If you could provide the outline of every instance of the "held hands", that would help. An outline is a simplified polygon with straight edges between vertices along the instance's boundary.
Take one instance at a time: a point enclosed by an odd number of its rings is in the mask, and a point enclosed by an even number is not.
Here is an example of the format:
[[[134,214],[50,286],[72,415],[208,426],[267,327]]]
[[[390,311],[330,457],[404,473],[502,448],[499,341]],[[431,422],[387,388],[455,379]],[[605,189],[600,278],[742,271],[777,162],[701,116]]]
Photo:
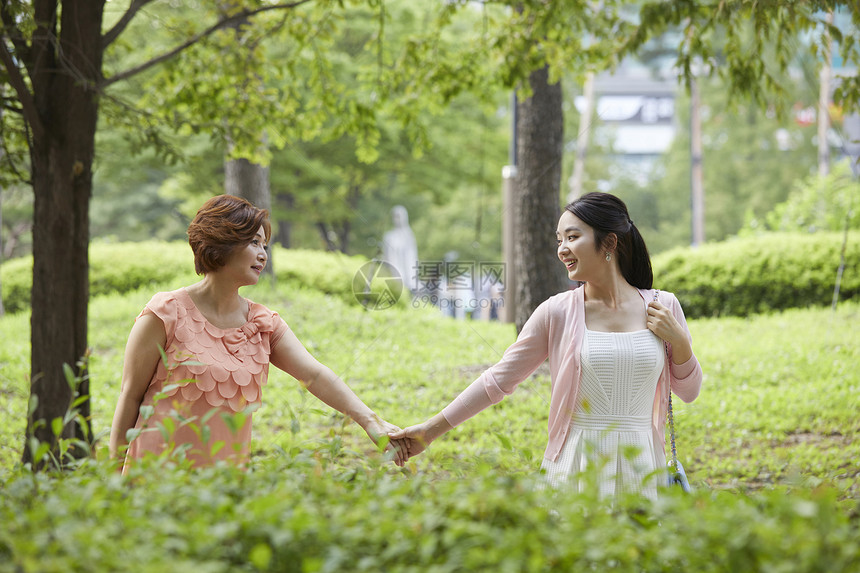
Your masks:
[[[453,428],[441,412],[422,423],[411,426],[389,435],[392,440],[400,441],[405,447],[407,454],[407,459],[416,456],[422,452],[436,439]]]
[[[432,441],[428,434],[426,423],[422,423],[408,427],[390,435],[391,441],[397,441],[404,445],[408,459],[422,453]]]
[[[384,438],[388,437],[389,440],[385,447],[385,453],[392,453],[394,463],[399,467],[404,466],[409,457],[406,447],[402,440],[397,440],[392,437],[393,434],[398,433],[403,431],[397,426],[389,423],[374,415],[372,419],[363,427],[369,437],[378,447]]]

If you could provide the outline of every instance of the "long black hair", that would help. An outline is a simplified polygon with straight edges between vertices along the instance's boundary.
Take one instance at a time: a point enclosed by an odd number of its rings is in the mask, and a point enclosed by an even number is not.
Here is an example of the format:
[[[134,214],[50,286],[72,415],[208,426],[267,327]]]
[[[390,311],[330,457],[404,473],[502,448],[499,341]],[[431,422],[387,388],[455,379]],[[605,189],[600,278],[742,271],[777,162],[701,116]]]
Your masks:
[[[615,252],[622,275],[629,284],[642,289],[651,289],[653,282],[653,273],[649,254],[644,240],[630,217],[625,202],[612,194],[600,192],[592,192],[581,196],[566,206],[567,210],[594,229],[596,247],[598,251],[606,247],[607,237],[615,233],[617,240]]]

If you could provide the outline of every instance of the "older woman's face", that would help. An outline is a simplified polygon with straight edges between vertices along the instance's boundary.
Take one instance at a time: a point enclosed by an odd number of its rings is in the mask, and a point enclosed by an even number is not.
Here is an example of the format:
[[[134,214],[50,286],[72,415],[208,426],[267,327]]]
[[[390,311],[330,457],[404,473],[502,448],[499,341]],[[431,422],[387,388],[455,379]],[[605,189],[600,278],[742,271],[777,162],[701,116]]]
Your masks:
[[[223,268],[218,272],[226,273],[235,278],[241,286],[256,284],[267,263],[268,255],[266,248],[265,232],[262,225],[254,237],[247,245],[236,248],[229,256]]]

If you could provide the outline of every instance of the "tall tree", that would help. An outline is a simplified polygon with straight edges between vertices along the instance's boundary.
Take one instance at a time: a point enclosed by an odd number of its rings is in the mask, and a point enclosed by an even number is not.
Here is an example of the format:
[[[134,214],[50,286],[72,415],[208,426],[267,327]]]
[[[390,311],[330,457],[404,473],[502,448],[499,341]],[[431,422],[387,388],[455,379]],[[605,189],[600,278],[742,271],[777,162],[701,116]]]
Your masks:
[[[552,233],[560,216],[560,192],[563,143],[562,82],[550,83],[548,67],[544,67],[531,73],[529,77],[530,97],[518,99],[517,120],[517,175],[515,179],[514,198],[516,239],[515,246],[516,300],[515,323],[518,333],[537,306],[549,297],[564,290],[567,282],[557,257]],[[541,276],[541,281],[532,279]]]
[[[103,34],[105,0],[72,1],[34,0],[30,3],[2,0],[0,9],[3,28],[0,40],[0,64],[19,105],[16,110],[24,119],[30,156],[30,173],[34,195],[32,316],[31,321],[31,398],[23,461],[41,468],[48,458],[36,456],[38,443],[49,444],[57,455],[59,439],[87,441],[91,436],[86,424],[71,423],[65,416],[75,402],[75,391],[82,396],[90,394],[85,362],[80,362],[87,352],[88,261],[89,217],[95,137],[101,99],[107,86],[141,73],[172,58],[234,22],[275,10],[288,12],[304,4],[309,0],[262,5],[250,3],[188,36],[183,42],[132,68],[106,76],[103,67],[104,54],[151,0],[131,0],[119,19]],[[76,390],[64,374],[64,365],[71,365],[81,383]],[[89,401],[77,404],[85,421],[89,419]]]
[[[442,8],[434,26],[410,43],[392,77],[392,83],[398,86],[419,84],[430,87],[428,96],[446,103],[461,91],[488,93],[488,86],[517,90],[517,173],[514,183],[514,202],[515,252],[513,268],[505,269],[516,290],[514,320],[519,330],[541,301],[566,288],[551,238],[560,212],[563,132],[563,111],[560,79],[564,71],[570,70],[579,75],[612,58],[606,38],[612,38],[611,29],[620,22],[615,5],[594,11],[587,1],[548,2],[541,0],[518,0],[483,4],[482,27],[462,30],[462,21],[456,17],[466,4],[449,2]],[[457,43],[445,44],[440,38],[457,37]],[[500,212],[495,224],[501,227],[503,216]],[[590,31],[595,39],[584,46]]]
[[[596,97],[595,92],[595,72],[588,72],[583,83],[583,107],[581,111],[576,140],[576,153],[572,173],[569,179],[569,191],[566,201],[571,202],[583,194],[586,165],[586,159],[591,138]]]
[[[0,8],[4,29],[0,50],[0,59],[21,104],[21,110],[30,132],[31,174],[34,192],[33,271],[31,334],[31,395],[27,433],[43,442],[56,444],[58,438],[84,438],[85,425],[64,424],[59,436],[55,435],[53,421],[59,418],[61,422],[74,397],[74,389],[64,377],[63,364],[74,365],[87,353],[87,332],[89,204],[99,99],[98,87],[102,80],[102,26],[104,1],[95,1],[64,3],[61,11],[56,2],[36,1],[30,14],[15,13],[17,3],[3,2]],[[22,461],[39,463],[28,440]],[[80,392],[88,393],[87,377],[83,376]],[[89,403],[81,404],[82,415],[88,419]],[[23,24],[33,25],[32,34],[25,34]]]
[[[635,3],[639,14],[630,14],[629,3],[604,0],[596,10],[583,1],[513,0],[499,3],[505,7],[500,12],[486,11],[487,31],[474,43],[463,42],[469,55],[460,55],[458,62],[447,61],[438,67],[446,72],[440,89],[439,82],[425,82],[444,95],[458,89],[485,89],[483,84],[474,80],[477,75],[464,73],[474,61],[494,63],[497,73],[489,78],[509,87],[525,81],[535,71],[548,65],[553,71],[570,70],[581,74],[592,68],[609,69],[626,55],[637,51],[651,38],[669,31],[678,31],[677,66],[688,83],[694,76],[694,62],[720,59],[721,65],[715,68],[725,81],[735,101],[749,96],[762,108],[773,106],[773,95],[780,96],[784,105],[786,92],[784,79],[801,45],[807,50],[818,50],[818,44],[804,45],[802,39],[826,26],[834,39],[838,38],[846,61],[860,61],[858,34],[860,27],[860,5],[852,1],[819,1],[799,3],[764,3],[733,0],[716,5],[705,1],[681,2],[646,0]],[[844,77],[834,97],[847,106],[856,106],[860,97],[860,78]],[[833,26],[826,23],[823,13],[839,8],[848,13],[854,25]],[[452,13],[464,5],[450,2],[440,15],[441,28],[451,31]],[[523,270],[525,282],[537,285],[547,278],[535,270]],[[518,301],[517,317],[529,313],[530,302]],[[425,68],[419,71],[412,68],[418,78],[437,78]],[[535,250],[517,260],[521,264],[542,254]],[[585,48],[581,42],[587,33],[595,40]],[[547,205],[543,213],[548,220],[551,207]],[[537,240],[530,248],[538,249]]]
[[[3,211],[2,202],[2,187],[0,187],[0,264],[2,264],[3,258],[3,251],[2,228],[2,215]],[[5,310],[3,304],[2,297],[0,297],[0,318],[5,314]],[[2,292],[2,283],[0,283],[0,292]]]
[[[271,210],[271,194],[269,168],[265,161],[233,156],[234,147],[228,126],[227,143],[227,156],[224,163],[225,193],[245,198],[260,208]],[[246,33],[249,23],[246,18],[235,22],[231,27],[236,41],[225,49],[237,51],[242,61],[253,62],[261,43],[248,38]],[[227,15],[241,7],[233,0],[220,0],[219,5],[222,15]],[[259,136],[260,155],[266,156],[267,138],[264,130]],[[236,95],[241,98],[250,89],[260,89],[256,83],[245,87]],[[270,260],[264,271],[269,277],[274,277],[273,262]]]
[[[820,79],[819,92],[819,98],[817,114],[818,131],[817,135],[818,157],[818,173],[821,178],[826,177],[830,171],[830,143],[828,135],[830,127],[830,91],[832,68],[832,42],[829,28],[833,23],[833,11],[828,11],[825,22],[825,26],[822,36],[822,63],[819,75]]]

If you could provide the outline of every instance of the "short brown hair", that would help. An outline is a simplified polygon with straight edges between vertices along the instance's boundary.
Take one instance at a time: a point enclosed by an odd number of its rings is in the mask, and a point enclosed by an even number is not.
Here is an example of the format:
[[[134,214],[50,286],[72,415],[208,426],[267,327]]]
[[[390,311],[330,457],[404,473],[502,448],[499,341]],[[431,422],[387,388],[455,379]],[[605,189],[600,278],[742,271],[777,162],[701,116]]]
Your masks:
[[[247,245],[252,241],[262,225],[267,244],[271,235],[271,227],[267,210],[258,208],[243,198],[230,195],[220,195],[211,198],[200,208],[187,230],[188,240],[194,254],[195,270],[197,274],[205,274],[218,269],[225,265],[227,259],[234,249]]]

